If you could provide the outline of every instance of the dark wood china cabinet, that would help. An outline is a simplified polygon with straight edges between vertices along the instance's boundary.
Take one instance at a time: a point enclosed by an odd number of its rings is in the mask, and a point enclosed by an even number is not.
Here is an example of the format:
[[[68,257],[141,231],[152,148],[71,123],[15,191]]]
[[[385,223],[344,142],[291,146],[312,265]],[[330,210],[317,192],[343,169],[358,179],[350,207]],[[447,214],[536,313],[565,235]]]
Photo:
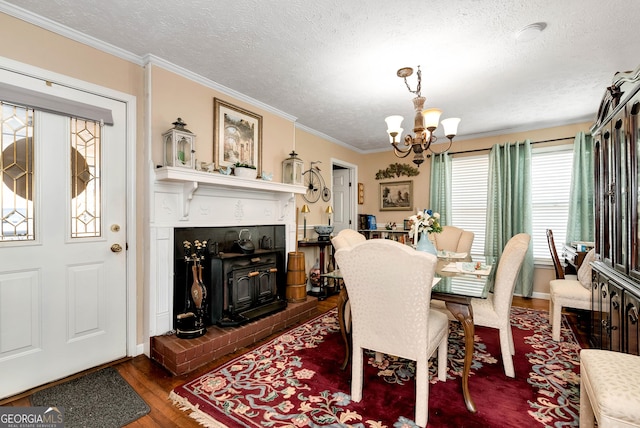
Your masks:
[[[616,73],[611,86],[607,88],[599,109],[596,121],[591,130],[594,141],[595,199],[595,220],[596,260],[593,265],[592,300],[593,313],[590,334],[590,345],[594,347],[640,355],[638,313],[640,306],[640,217],[639,213],[640,169],[640,66],[634,71]]]

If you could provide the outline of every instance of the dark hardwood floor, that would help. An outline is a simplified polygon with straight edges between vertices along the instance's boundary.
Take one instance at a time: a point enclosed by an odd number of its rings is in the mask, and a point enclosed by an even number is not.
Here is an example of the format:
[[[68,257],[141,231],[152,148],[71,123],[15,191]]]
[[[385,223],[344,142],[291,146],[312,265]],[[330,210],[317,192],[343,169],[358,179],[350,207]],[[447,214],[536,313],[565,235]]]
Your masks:
[[[191,373],[180,376],[173,376],[166,370],[143,355],[117,362],[113,365],[149,405],[151,409],[149,414],[126,426],[128,427],[201,427],[198,423],[188,417],[186,413],[178,409],[168,398],[170,391],[181,384],[195,377],[205,373],[217,366],[245,352],[244,348],[215,361]],[[529,299],[514,297],[513,305],[535,309],[548,310],[548,301],[539,299]],[[36,391],[32,390],[14,397],[0,401],[0,405],[15,406],[30,406],[29,395]],[[337,296],[332,296],[326,300],[318,302],[318,308],[321,313],[336,307]],[[575,331],[581,346],[586,347],[587,342],[586,333],[580,327]],[[572,320],[576,321],[574,325],[580,325],[580,313],[568,312],[567,316]],[[57,382],[59,383],[70,379],[65,379]],[[273,336],[264,340],[269,341]],[[75,377],[85,374],[81,373]]]

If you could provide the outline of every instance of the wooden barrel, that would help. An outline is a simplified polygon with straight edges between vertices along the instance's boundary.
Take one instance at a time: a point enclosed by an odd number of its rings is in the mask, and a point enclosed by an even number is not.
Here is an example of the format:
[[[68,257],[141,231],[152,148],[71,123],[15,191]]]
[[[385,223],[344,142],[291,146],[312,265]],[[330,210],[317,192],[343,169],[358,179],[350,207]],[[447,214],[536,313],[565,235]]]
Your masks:
[[[306,301],[306,283],[305,262],[304,253],[300,252],[288,252],[288,262],[286,288],[286,297],[288,302],[301,302]]]

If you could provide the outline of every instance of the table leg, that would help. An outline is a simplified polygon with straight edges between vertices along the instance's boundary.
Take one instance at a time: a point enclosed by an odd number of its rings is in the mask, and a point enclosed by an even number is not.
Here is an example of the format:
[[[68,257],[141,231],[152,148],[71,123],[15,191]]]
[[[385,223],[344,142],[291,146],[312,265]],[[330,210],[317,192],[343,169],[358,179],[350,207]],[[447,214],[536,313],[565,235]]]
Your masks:
[[[463,395],[467,409],[472,413],[476,413],[476,408],[469,391],[468,384],[469,376],[474,350],[474,326],[472,309],[470,303],[462,303],[445,301],[447,308],[452,314],[463,326],[465,339],[465,353],[462,378],[462,385]]]
[[[345,317],[345,309],[349,299],[345,288],[342,287],[339,294],[337,303],[338,317],[338,321],[340,328],[341,334],[343,338],[345,345],[345,355],[344,360],[341,366],[341,370],[345,370],[347,366],[350,359],[351,354],[351,350],[350,337],[347,327]],[[350,331],[350,325],[349,328]]]

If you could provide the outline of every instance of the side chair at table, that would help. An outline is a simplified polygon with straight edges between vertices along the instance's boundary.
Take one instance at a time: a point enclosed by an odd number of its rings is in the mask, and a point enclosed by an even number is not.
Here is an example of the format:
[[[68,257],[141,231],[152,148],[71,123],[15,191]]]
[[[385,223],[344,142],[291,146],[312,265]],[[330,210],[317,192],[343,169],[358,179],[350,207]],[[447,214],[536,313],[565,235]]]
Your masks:
[[[465,252],[470,255],[472,245],[474,240],[474,233],[454,226],[442,226],[442,232],[433,234],[435,247],[439,251],[448,251],[461,253]]]
[[[472,309],[474,314],[474,324],[487,327],[498,329],[505,376],[515,378],[515,373],[512,356],[515,355],[515,351],[510,320],[510,312],[514,289],[530,243],[530,235],[523,232],[512,237],[507,243],[499,260],[495,276],[494,291],[485,299],[479,299],[475,298],[471,300]]]
[[[341,287],[337,302],[338,316],[338,320],[345,345],[345,357],[341,366],[342,370],[346,369],[351,355],[351,310],[348,293],[345,287]],[[331,242],[334,248],[334,252],[342,248],[348,248],[358,243],[365,241],[366,239],[362,234],[352,229],[343,229],[335,236],[331,238]]]
[[[591,310],[591,275],[592,271],[591,264],[595,257],[595,249],[591,249],[586,255],[577,273],[577,279],[557,279],[550,281],[549,320],[552,327],[552,339],[557,342],[561,339],[562,307],[586,310]]]
[[[351,308],[353,354],[352,361],[351,399],[358,403],[363,397],[363,353],[365,349],[416,361],[416,398],[415,421],[418,426],[425,427],[428,419],[429,371],[429,357],[437,351],[438,380],[446,381],[448,333],[448,319],[445,314],[430,310],[430,297],[437,259],[434,255],[417,251],[406,245],[388,239],[373,239],[362,242],[351,247],[338,249],[335,256],[348,291]]]
[[[547,229],[546,232],[548,244],[556,276],[556,279],[577,279],[577,274],[567,274],[562,264],[558,255],[554,240],[553,233],[551,229]]]
[[[471,307],[473,315],[474,325],[498,329],[501,352],[505,375],[509,377],[515,377],[515,371],[512,357],[515,353],[510,320],[510,312],[515,285],[527,251],[530,243],[530,235],[521,233],[512,237],[505,246],[496,268],[493,292],[489,293],[487,299],[477,298],[471,298]],[[431,302],[433,309],[447,314],[450,320],[456,320],[441,301],[435,300]]]

